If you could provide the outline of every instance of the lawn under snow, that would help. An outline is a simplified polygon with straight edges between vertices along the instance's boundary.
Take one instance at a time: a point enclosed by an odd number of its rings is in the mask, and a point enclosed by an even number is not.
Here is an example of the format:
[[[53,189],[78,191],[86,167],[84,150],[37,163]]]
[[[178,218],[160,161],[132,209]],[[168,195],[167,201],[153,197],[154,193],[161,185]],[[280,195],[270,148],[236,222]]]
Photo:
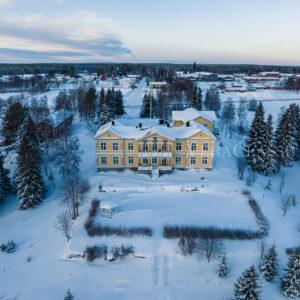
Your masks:
[[[0,252],[0,299],[8,300],[18,296],[17,300],[50,300],[63,299],[68,287],[74,293],[76,300],[120,300],[209,299],[218,300],[231,299],[236,278],[253,263],[257,268],[259,264],[259,241],[224,241],[224,248],[227,258],[229,270],[228,279],[219,279],[215,273],[218,258],[209,263],[197,255],[184,257],[180,254],[176,239],[168,241],[161,236],[161,227],[166,223],[173,223],[207,225],[256,229],[255,219],[241,191],[248,188],[270,222],[270,231],[266,240],[268,244],[276,243],[279,252],[280,264],[279,275],[273,284],[262,279],[262,299],[287,299],[279,293],[280,277],[287,262],[286,247],[300,246],[300,234],[298,230],[300,205],[291,209],[284,218],[280,207],[279,176],[271,178],[272,186],[270,191],[264,189],[269,178],[258,176],[253,186],[249,187],[237,177],[235,158],[232,154],[242,142],[240,136],[235,136],[231,139],[221,136],[224,146],[216,149],[214,171],[205,172],[203,181],[201,171],[178,171],[155,180],[146,175],[139,175],[132,171],[118,172],[96,173],[95,156],[95,143],[92,135],[82,122],[75,121],[72,127],[72,134],[78,134],[83,152],[81,167],[82,174],[90,179],[91,187],[87,202],[80,208],[80,215],[74,224],[73,235],[69,246],[55,226],[57,216],[64,208],[59,204],[61,181],[58,175],[55,188],[50,186],[47,199],[38,208],[26,211],[18,211],[16,198],[12,197],[0,208],[0,243],[13,239],[17,244],[17,251],[11,255]],[[154,230],[153,237],[133,238],[111,237],[88,237],[83,226],[87,216],[91,201],[94,197],[119,203],[121,211],[111,219],[98,218],[97,222],[109,223],[113,225],[150,225]],[[124,244],[133,245],[137,255],[146,258],[127,257],[123,261],[109,262],[98,260],[93,263],[88,263],[81,259],[67,259],[65,254],[67,250],[74,252],[82,252],[86,246],[104,243],[110,246]],[[137,88],[131,92],[124,83],[123,88],[128,118],[138,115],[138,110],[143,94],[145,81],[141,81]],[[299,176],[300,166],[299,160],[290,168],[285,168],[286,184],[282,193],[294,193],[300,202]],[[268,110],[273,111],[275,118],[279,105],[275,102],[268,102]],[[100,194],[98,187],[100,182],[106,192]],[[106,88],[111,86],[111,82],[103,82]]]

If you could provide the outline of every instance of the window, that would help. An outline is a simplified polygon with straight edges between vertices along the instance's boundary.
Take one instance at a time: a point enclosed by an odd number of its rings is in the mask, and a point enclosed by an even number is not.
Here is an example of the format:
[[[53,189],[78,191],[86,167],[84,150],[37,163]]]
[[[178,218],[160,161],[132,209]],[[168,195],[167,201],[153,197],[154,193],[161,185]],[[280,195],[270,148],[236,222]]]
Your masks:
[[[143,141],[143,151],[148,151],[147,141]]]
[[[181,157],[180,156],[176,156],[175,160],[176,162],[176,164],[181,164]]]
[[[177,151],[181,151],[182,150],[182,146],[181,142],[177,142],[176,145],[176,149]]]
[[[114,165],[118,165],[119,161],[118,157],[115,157],[114,155],[113,159],[113,163]]]
[[[143,158],[143,165],[148,165],[148,159],[147,158]]]
[[[152,165],[157,165],[157,158],[155,157],[156,158],[152,158]]]
[[[166,166],[167,164],[167,159],[166,158],[162,158],[162,166]]]
[[[157,142],[158,141],[154,140],[152,145],[152,149],[153,151],[157,151],[158,146],[157,148]]]
[[[128,158],[128,164],[133,164],[133,158],[134,157],[130,156]]]
[[[166,151],[167,149],[167,142],[165,141],[163,141],[162,147],[162,151]]]
[[[208,126],[208,124],[206,123],[202,125],[207,128]]]
[[[207,165],[208,163],[208,157],[203,157],[202,160],[202,164]]]
[[[192,165],[196,164],[196,157],[191,157],[191,163]]]
[[[208,144],[206,141],[203,145],[203,151],[208,151]]]
[[[114,142],[113,145],[113,150],[118,150],[118,143]]]
[[[101,158],[101,164],[107,164],[107,160],[106,156],[102,157]]]
[[[106,150],[106,143],[105,142],[101,142],[100,147],[101,150]]]
[[[128,149],[129,151],[133,151],[134,150],[133,145],[132,141],[131,143],[130,141],[128,144]]]
[[[191,145],[191,149],[192,151],[196,151],[197,149],[196,143],[194,141]]]

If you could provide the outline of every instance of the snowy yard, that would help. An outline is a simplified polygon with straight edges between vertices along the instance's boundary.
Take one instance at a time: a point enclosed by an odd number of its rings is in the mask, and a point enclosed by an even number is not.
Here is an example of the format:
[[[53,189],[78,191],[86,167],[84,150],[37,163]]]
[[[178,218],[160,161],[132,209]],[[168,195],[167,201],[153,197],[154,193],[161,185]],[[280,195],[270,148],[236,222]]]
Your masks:
[[[69,245],[55,226],[57,216],[63,209],[59,203],[61,182],[58,177],[55,189],[50,188],[47,199],[38,208],[25,211],[18,211],[16,198],[12,197],[0,209],[0,242],[5,242],[13,238],[17,244],[17,251],[12,254],[0,253],[0,299],[7,300],[19,295],[19,300],[29,300],[41,299],[46,300],[61,299],[69,287],[76,296],[76,300],[117,299],[144,300],[161,299],[214,299],[218,300],[231,299],[234,283],[238,275],[252,264],[259,266],[259,240],[245,241],[225,241],[224,246],[229,268],[228,278],[220,280],[215,273],[218,258],[209,263],[197,255],[185,257],[180,254],[177,239],[167,240],[162,237],[162,225],[169,224],[212,226],[258,230],[255,218],[242,191],[248,189],[256,200],[270,223],[270,232],[265,241],[270,245],[276,243],[280,260],[280,271],[275,283],[270,284],[263,280],[262,299],[287,299],[278,292],[279,280],[287,261],[286,248],[300,246],[300,235],[298,231],[300,208],[299,204],[283,217],[280,206],[279,181],[278,175],[271,179],[272,183],[271,190],[265,190],[268,178],[259,175],[254,184],[248,187],[246,182],[238,179],[235,158],[231,151],[242,142],[237,135],[231,139],[220,136],[225,146],[217,151],[215,165],[213,171],[204,173],[204,180],[201,171],[179,171],[154,179],[147,175],[140,175],[132,171],[118,172],[96,173],[95,156],[95,142],[91,133],[83,123],[76,121],[72,128],[72,134],[78,135],[83,153],[81,171],[90,181],[91,189],[88,195],[88,200],[80,209],[80,217],[75,221],[71,240]],[[97,216],[97,222],[114,226],[150,226],[154,231],[154,236],[129,238],[117,237],[89,237],[82,226],[86,220],[91,201],[94,197],[104,201],[110,201],[119,205],[120,211],[110,219]],[[133,245],[136,255],[146,258],[128,257],[121,261],[111,263],[100,260],[88,264],[85,260],[66,259],[65,251],[83,252],[86,246],[103,243],[109,245]],[[137,118],[146,82],[142,81],[133,92],[124,82],[123,90],[128,122],[132,116]],[[290,168],[285,168],[286,182],[283,193],[293,192],[300,201],[299,177],[300,161]],[[248,97],[263,98],[298,97],[297,93],[292,95],[262,91]],[[272,111],[276,117],[281,105],[289,105],[285,102],[266,102],[266,112]],[[51,104],[58,91],[48,92]],[[107,81],[99,84],[99,88],[103,85],[107,88],[113,84]],[[101,193],[97,190],[100,183],[105,192]],[[235,100],[245,94],[234,94]],[[223,98],[231,95],[221,94]]]

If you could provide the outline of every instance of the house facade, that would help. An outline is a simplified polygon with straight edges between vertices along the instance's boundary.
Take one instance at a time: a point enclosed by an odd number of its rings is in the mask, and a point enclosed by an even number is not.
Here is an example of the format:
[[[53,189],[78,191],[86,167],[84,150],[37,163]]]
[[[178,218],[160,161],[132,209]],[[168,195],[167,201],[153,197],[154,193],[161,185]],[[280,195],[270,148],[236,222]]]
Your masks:
[[[200,124],[207,128],[212,132],[214,131],[215,127],[215,123],[217,119],[216,115],[214,111],[199,111],[193,108],[189,108],[182,111],[172,111],[172,115],[173,125],[177,127],[179,126],[183,126],[188,122],[195,121],[195,122]]]
[[[55,138],[67,131],[67,130],[72,123],[73,119],[73,114],[65,109],[61,109],[61,110],[55,112],[49,115],[46,119],[36,122],[35,123],[37,134],[39,138],[44,139],[51,138],[49,139]]]
[[[143,173],[151,173],[155,171],[162,173],[170,172],[174,169],[200,169],[198,168],[212,169],[215,137],[209,129],[194,121],[192,121],[182,126],[159,125],[148,128],[140,126],[135,127],[131,126],[126,126],[118,122],[113,121],[101,127],[95,136],[96,140],[97,156],[97,167],[98,171],[131,169]]]

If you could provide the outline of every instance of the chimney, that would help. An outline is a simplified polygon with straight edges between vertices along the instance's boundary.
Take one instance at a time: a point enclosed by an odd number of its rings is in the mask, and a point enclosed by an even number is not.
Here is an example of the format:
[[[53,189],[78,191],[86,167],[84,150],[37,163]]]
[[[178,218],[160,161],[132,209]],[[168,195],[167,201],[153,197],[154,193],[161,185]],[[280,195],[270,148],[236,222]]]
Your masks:
[[[111,122],[113,126],[115,125],[115,121],[113,119],[112,122]]]
[[[170,123],[167,123],[167,127],[170,128]]]
[[[190,127],[190,122],[188,120],[186,123],[186,127]]]
[[[142,128],[142,123],[139,123],[139,128]]]

